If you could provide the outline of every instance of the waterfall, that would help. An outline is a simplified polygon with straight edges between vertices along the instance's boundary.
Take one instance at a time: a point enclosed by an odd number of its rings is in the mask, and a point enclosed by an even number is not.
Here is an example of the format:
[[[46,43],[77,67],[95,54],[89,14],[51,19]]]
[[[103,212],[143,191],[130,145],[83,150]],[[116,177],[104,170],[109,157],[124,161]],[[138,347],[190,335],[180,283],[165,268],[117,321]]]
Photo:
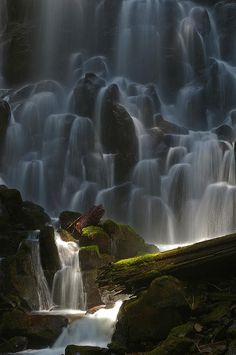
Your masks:
[[[31,245],[31,251],[32,265],[36,279],[37,283],[37,289],[39,305],[39,311],[46,310],[48,310],[52,305],[51,295],[48,286],[42,267],[40,258],[39,235],[40,231],[34,231],[29,234],[28,239]]]
[[[11,103],[12,119],[7,131],[0,170],[2,179],[9,185],[19,189],[24,198],[43,205],[49,214],[56,217],[62,210],[70,209],[83,212],[96,203],[103,203],[106,211],[106,216],[121,222],[130,224],[149,241],[158,244],[189,243],[235,231],[235,227],[230,210],[234,204],[233,195],[235,183],[235,155],[232,144],[235,139],[236,65],[234,27],[229,20],[229,11],[235,10],[235,4],[220,3],[213,8],[183,0],[133,0],[109,1],[74,0],[69,3],[65,0],[38,0],[37,5],[33,52],[30,65],[34,67],[37,80],[16,88],[5,98]],[[62,307],[83,307],[83,301],[76,296],[67,303],[61,294],[61,300],[56,302]],[[0,34],[4,33],[7,20],[6,1],[1,1],[0,10]],[[69,267],[76,269],[77,258],[69,261],[61,260],[64,271]],[[60,270],[56,287],[60,289],[64,275]],[[0,40],[0,67],[2,62],[1,57],[3,39]],[[78,250],[70,245],[70,254]],[[213,218],[217,218],[217,223],[212,228]],[[230,38],[232,48],[228,44]]]
[[[52,297],[53,301],[59,308],[64,310],[66,309],[75,310],[79,309],[84,311],[86,308],[86,295],[83,288],[83,282],[80,268],[79,257],[79,248],[77,244],[73,242],[65,242],[61,240],[60,235],[56,232],[55,237],[56,244],[59,252],[61,264],[61,269],[57,271],[54,277],[53,284]]]

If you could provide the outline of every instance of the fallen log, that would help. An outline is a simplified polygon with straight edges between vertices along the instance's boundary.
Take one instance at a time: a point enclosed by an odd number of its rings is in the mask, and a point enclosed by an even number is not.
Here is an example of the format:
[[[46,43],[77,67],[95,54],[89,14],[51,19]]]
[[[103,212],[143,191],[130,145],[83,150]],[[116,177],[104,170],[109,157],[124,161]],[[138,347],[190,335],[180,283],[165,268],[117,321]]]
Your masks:
[[[97,281],[101,292],[105,294],[110,293],[116,296],[120,294],[133,294],[142,289],[147,288],[154,278],[164,275],[172,275],[184,280],[191,280],[202,279],[208,277],[214,277],[224,273],[236,274],[236,234],[225,236],[205,241],[188,246],[161,253],[153,254],[148,254],[138,257],[119,261],[102,268]]]
[[[81,233],[83,228],[84,228],[88,226],[95,226],[99,223],[105,212],[105,211],[102,205],[98,205],[100,206],[94,206],[87,212],[83,214],[76,219],[69,225],[66,228],[67,231],[76,230],[80,235]]]

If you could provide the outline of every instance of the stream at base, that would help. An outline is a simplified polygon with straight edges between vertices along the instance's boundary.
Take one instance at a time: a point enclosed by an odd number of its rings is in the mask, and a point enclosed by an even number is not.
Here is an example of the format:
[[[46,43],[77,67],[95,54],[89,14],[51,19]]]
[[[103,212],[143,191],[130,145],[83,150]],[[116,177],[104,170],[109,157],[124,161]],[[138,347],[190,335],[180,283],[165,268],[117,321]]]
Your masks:
[[[64,329],[62,333],[59,337],[54,344],[52,348],[48,349],[34,350],[30,350],[21,352],[18,354],[29,354],[36,355],[40,354],[45,355],[59,355],[63,354],[66,346],[68,345],[95,346],[99,347],[106,348],[110,341],[113,333],[118,313],[120,308],[122,304],[122,301],[117,301],[114,307],[109,309],[99,309],[95,314],[86,315],[82,318],[74,321]],[[63,312],[59,313],[63,315]],[[67,312],[64,313],[67,315]]]

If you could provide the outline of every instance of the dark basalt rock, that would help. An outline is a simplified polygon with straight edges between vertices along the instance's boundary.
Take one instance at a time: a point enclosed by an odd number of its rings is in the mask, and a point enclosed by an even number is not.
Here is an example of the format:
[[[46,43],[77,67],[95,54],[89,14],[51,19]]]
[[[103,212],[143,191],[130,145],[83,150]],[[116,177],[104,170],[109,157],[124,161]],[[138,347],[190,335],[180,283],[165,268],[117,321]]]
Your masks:
[[[65,318],[61,316],[58,316],[30,314],[24,312],[20,310],[13,310],[13,311],[4,313],[2,318],[0,322],[0,334],[3,339],[11,339],[16,336],[27,338],[29,347],[41,348],[43,347],[52,345],[53,343],[60,334],[62,330],[67,324],[67,322]]]
[[[31,230],[35,230],[43,228],[46,224],[50,223],[51,221],[50,217],[46,214],[43,208],[33,203],[28,201],[24,201],[22,205],[22,220],[24,224],[25,229]]]
[[[74,93],[75,111],[77,115],[93,118],[94,114],[95,105],[97,96],[101,88],[105,86],[105,81],[96,75],[92,73],[89,73],[85,74],[84,78],[80,79],[75,89],[74,88]]]
[[[105,152],[115,154],[115,177],[117,183],[121,182],[127,179],[133,166],[134,166],[137,161],[138,155],[138,142],[133,121],[131,117],[124,107],[118,104],[108,103],[103,110],[101,121],[101,141]]]
[[[235,135],[234,130],[228,125],[224,124],[220,126],[211,131],[217,135],[219,140],[225,140],[231,143],[235,141]]]
[[[88,355],[105,354],[110,354],[110,351],[107,349],[105,349],[97,347],[87,346],[82,346],[70,345],[66,347],[65,351],[65,355],[77,355],[78,353],[81,355]]]
[[[0,100],[0,132],[1,146],[2,144],[3,139],[4,141],[6,131],[9,123],[10,121],[11,111],[10,106],[7,101],[3,100]]]
[[[165,120],[161,114],[158,114],[154,116],[155,122],[156,127],[161,130],[162,133],[167,134],[188,134],[188,129],[184,127],[179,126],[169,121]]]
[[[44,227],[40,232],[39,238],[40,252],[41,262],[44,273],[49,285],[52,287],[53,279],[55,272],[61,268],[59,255],[58,252],[54,237],[54,231],[53,227]]]
[[[33,264],[32,262],[31,247],[30,241],[24,240],[20,245],[18,249],[16,254],[2,260],[1,267],[4,276],[2,285],[1,286],[1,291],[5,296],[10,295],[14,295],[20,299],[20,304],[24,307],[30,310],[35,310],[39,308],[39,304],[37,287],[38,287]],[[21,335],[19,334],[12,334],[12,336],[17,335]]]
[[[16,336],[14,337],[3,341],[3,338],[0,342],[0,353],[3,354],[13,353],[22,351],[26,349],[28,345],[28,341],[26,337],[22,336]]]

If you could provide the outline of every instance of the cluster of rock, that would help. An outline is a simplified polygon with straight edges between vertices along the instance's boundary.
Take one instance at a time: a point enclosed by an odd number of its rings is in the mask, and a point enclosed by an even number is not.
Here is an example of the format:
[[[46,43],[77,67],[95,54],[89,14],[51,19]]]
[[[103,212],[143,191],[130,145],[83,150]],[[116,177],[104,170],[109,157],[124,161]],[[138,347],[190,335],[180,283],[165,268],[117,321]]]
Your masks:
[[[37,230],[40,253],[40,262],[50,290],[52,290],[53,279],[55,272],[61,268],[59,256],[54,236],[54,229],[51,225],[51,220],[42,208],[34,203],[23,201],[19,191],[0,185],[0,224],[1,228],[0,237],[0,305],[1,310],[0,321],[0,352],[13,352],[22,350],[26,348],[40,348],[52,345],[61,332],[63,327],[67,325],[68,320],[61,316],[49,315],[40,315],[32,312],[39,309],[38,282],[35,270],[35,261],[32,255],[32,244],[29,238],[31,232]],[[74,220],[80,214],[71,212],[65,212],[60,215],[60,233],[63,241],[79,243],[81,247],[79,255],[84,286],[87,297],[88,307],[94,307],[110,301],[105,297],[102,301],[96,281],[100,267],[105,266],[114,261],[143,254],[149,252],[157,252],[157,248],[149,245],[128,226],[124,225],[119,225],[109,219],[98,226],[89,226],[83,229],[79,239],[76,231],[71,234],[65,229],[69,222]]]

